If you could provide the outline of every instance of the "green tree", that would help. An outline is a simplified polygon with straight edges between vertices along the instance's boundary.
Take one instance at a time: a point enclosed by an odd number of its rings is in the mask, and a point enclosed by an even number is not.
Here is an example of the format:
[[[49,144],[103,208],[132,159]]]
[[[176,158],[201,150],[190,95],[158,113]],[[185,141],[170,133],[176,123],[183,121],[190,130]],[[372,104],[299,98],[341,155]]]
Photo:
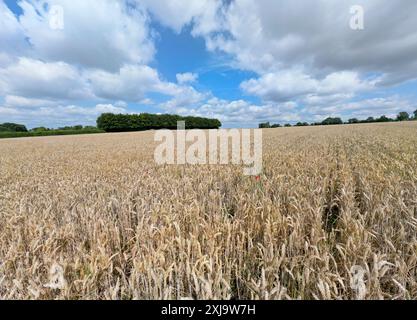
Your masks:
[[[322,125],[339,125],[343,124],[343,123],[342,119],[337,117],[335,118],[330,117],[326,119],[322,122]]]
[[[129,115],[105,113],[98,117],[97,122],[97,126],[98,128],[107,132],[118,132],[135,131],[167,129],[173,130],[177,128],[177,121],[185,121],[186,129],[216,129],[220,128],[222,124],[219,120],[199,117],[183,117],[176,115],[159,115],[143,113],[144,114],[135,114]]]
[[[375,122],[389,122],[393,120],[389,118],[384,115],[379,118],[375,120],[377,121]]]
[[[45,132],[51,130],[45,127],[35,127],[37,128],[33,128],[29,131],[34,132]]]
[[[0,124],[0,131],[5,132],[28,132],[26,126],[20,124],[10,123],[2,123],[4,124]]]
[[[348,120],[348,124],[355,124],[359,123],[359,120],[357,118],[353,118]]]
[[[270,122],[265,122],[267,123],[263,123],[259,124],[259,127],[260,129],[271,128]]]
[[[410,117],[408,113],[406,112],[400,112],[397,117],[397,121],[406,121],[410,119]]]

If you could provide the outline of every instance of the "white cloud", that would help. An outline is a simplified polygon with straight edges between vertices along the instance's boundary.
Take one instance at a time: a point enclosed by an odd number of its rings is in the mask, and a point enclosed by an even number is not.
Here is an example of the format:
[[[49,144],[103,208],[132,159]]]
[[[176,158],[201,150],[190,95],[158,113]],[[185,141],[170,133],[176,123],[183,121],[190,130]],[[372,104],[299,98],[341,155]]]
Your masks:
[[[160,104],[159,107],[170,113],[177,112],[182,113],[186,112],[197,105],[201,104],[209,95],[209,93],[203,93],[199,92],[190,86],[178,86],[173,98],[165,102]]]
[[[199,34],[208,32],[216,26],[217,22],[217,15],[222,6],[222,0],[140,0],[136,0],[136,2],[148,9],[155,18],[162,24],[171,28],[178,33],[187,25],[194,23],[194,32],[199,33]]]
[[[123,106],[125,107],[109,104],[98,104],[95,108],[93,114],[98,115],[102,113],[118,113],[116,114],[122,113],[126,113],[126,106]]]
[[[20,114],[19,111],[13,108],[5,107],[1,107],[0,105],[0,116],[14,116]]]
[[[259,96],[265,101],[273,101],[277,102],[301,99],[304,95],[305,101],[311,102],[315,99],[323,98],[327,96],[333,97],[338,94],[340,97],[352,97],[354,93],[372,89],[376,80],[364,81],[359,79],[359,75],[355,72],[338,72],[332,73],[321,79],[316,79],[305,73],[299,70],[285,70],[285,71],[273,73],[268,73],[256,79],[251,79],[242,83],[241,86],[243,90],[252,95]],[[339,95],[341,92],[344,95]]]
[[[154,102],[153,100],[149,98],[146,98],[144,99],[140,101],[139,100],[139,104],[144,105],[153,105],[155,104],[155,100]]]
[[[390,97],[363,99],[358,101],[341,103],[332,106],[308,107],[303,111],[320,117],[327,116],[340,116],[345,118],[352,117],[357,117],[365,120],[368,117],[378,117],[382,115],[385,115],[389,117],[395,118],[400,111],[413,112],[417,107],[417,105],[412,103],[408,100],[397,96],[388,96]]]
[[[57,102],[55,101],[40,99],[32,99],[24,97],[19,96],[7,95],[4,100],[4,104],[9,107],[31,108],[42,107],[53,106],[57,104]]]
[[[46,63],[41,61],[28,58],[20,58],[17,63],[0,70],[0,82],[4,85],[3,90],[9,95],[21,96],[27,98],[50,99],[79,99],[91,97],[87,84],[78,70],[74,67],[63,62]]]
[[[269,0],[240,0],[224,6],[222,15],[218,15],[217,27],[206,33],[207,41],[211,49],[219,49],[235,56],[237,64],[241,67],[263,74],[302,65],[309,68],[310,74],[327,73],[348,70],[364,72],[407,73],[409,64],[416,68],[417,57],[414,53],[417,49],[417,20],[407,12],[416,12],[417,3],[413,1],[388,2],[381,0],[369,0],[361,4],[365,10],[365,29],[359,32],[351,30],[349,26],[351,6],[358,4],[356,0],[331,1],[327,0],[318,1],[302,0],[298,1],[286,0],[281,1]]]
[[[2,60],[6,60],[6,54],[21,54],[28,46],[23,33],[23,29],[14,15],[7,7],[3,1],[0,1],[0,48],[2,55],[0,53],[0,67],[2,64]]]
[[[139,102],[145,100],[145,93],[154,92],[171,96],[176,96],[183,93],[187,89],[173,83],[167,82],[161,79],[157,71],[154,69],[144,65],[125,65],[120,69],[118,73],[112,73],[100,70],[95,70],[87,73],[86,75],[91,83],[93,92],[99,97],[116,100],[121,99],[134,102]]]
[[[238,100],[230,101],[217,98],[210,94],[190,96],[188,98],[181,101],[176,98],[158,106],[168,112],[184,115],[189,115],[213,118],[219,119],[223,122],[230,124],[249,123],[252,125],[257,125],[258,121],[280,120],[285,121],[295,121],[301,119],[294,109],[298,106],[293,102],[289,102],[278,104],[270,104],[260,105],[252,104],[244,100]]]
[[[113,1],[91,0],[87,1],[57,0],[42,1],[32,0],[27,0],[19,3],[23,10],[23,14],[20,18],[20,24],[33,47],[35,55],[49,61],[62,61],[87,67],[99,68],[115,72],[126,63],[147,63],[152,60],[155,50],[149,34],[147,16],[139,9],[134,7],[123,1]],[[55,30],[50,28],[49,17],[49,8],[53,5],[60,5],[64,11],[64,30]]]
[[[179,84],[183,84],[196,82],[198,78],[198,74],[194,73],[181,73],[176,75],[177,81]]]
[[[48,63],[28,58],[21,58],[18,62],[0,70],[0,84],[4,82],[2,86],[7,102],[14,105],[28,106],[32,104],[45,106],[51,103],[41,104],[48,100],[57,101],[65,101],[85,99],[93,100],[102,99],[116,101],[140,102],[149,100],[145,97],[147,93],[153,92],[175,97],[182,95],[182,99],[198,94],[193,88],[179,85],[162,80],[156,70],[146,65],[125,65],[118,72],[112,73],[104,70],[90,69],[79,70],[73,66],[63,62]]]
[[[88,125],[95,125],[96,120],[99,115],[106,112],[117,113],[127,113],[126,109],[122,107],[118,107],[112,104],[99,104],[93,107],[83,107],[75,105],[70,105],[64,106],[60,105],[52,107],[39,107],[22,110],[24,109],[16,107],[0,107],[0,117],[7,117],[10,121],[27,124],[30,127],[43,126],[54,127],[79,124]]]

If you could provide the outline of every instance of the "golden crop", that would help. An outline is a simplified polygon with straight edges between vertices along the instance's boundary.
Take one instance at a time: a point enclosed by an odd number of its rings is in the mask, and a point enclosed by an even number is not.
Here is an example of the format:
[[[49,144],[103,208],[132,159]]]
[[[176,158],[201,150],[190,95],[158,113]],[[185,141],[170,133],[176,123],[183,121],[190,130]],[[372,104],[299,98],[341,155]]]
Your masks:
[[[272,129],[264,131],[264,171],[260,179],[244,176],[239,166],[157,166],[153,159],[153,132],[0,140],[0,299],[354,299],[417,299],[417,122],[406,123]],[[351,287],[353,266],[363,267],[366,292],[363,297]]]

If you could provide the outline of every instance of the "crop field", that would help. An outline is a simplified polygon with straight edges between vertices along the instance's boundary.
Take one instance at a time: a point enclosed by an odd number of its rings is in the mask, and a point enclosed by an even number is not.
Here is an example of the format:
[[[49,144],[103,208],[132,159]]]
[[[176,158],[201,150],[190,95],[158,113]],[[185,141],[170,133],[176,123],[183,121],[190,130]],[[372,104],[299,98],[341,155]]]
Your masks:
[[[240,165],[194,166],[157,165],[154,161],[154,132],[10,139],[0,140],[0,299],[417,299],[417,121],[404,123],[269,129],[263,131],[263,174],[259,177],[243,176]]]

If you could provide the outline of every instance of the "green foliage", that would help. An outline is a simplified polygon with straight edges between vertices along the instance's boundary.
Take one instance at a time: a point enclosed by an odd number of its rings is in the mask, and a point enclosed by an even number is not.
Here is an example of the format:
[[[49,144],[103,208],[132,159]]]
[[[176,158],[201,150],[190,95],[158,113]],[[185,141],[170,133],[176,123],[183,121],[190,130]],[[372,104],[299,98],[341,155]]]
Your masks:
[[[400,112],[396,119],[392,119],[387,117],[388,116],[383,115],[379,118],[369,117],[365,120],[360,120],[356,118],[350,118],[347,122],[343,122],[341,118],[337,117],[333,118],[329,117],[324,120],[325,121],[312,123],[310,124],[306,122],[298,122],[295,126],[299,127],[302,126],[309,126],[332,125],[353,124],[357,124],[362,123],[360,124],[375,123],[384,123],[389,122],[400,121],[417,120],[417,109],[414,113],[414,117],[412,119],[407,112]],[[275,125],[269,126],[269,122],[265,123],[261,123],[259,126],[260,128],[269,127],[275,128],[276,127],[280,127],[280,125]],[[291,124],[286,124],[285,127],[291,127]]]
[[[390,118],[389,118],[384,115],[382,116],[381,117],[376,119],[375,122],[391,122],[394,120]]]
[[[262,129],[271,128],[270,122],[265,122],[267,123],[263,123],[259,124],[259,128]]]
[[[26,127],[24,125],[12,123],[2,123],[4,124],[0,124],[0,132],[26,132],[28,131]]]
[[[29,131],[32,132],[43,132],[48,131],[51,129],[44,127],[35,127],[37,128],[33,128]]]
[[[406,121],[410,119],[410,117],[408,113],[406,112],[400,112],[397,117],[397,121]]]
[[[78,130],[83,130],[83,126],[81,125],[77,125],[73,126],[67,126],[58,128],[58,130],[75,130],[73,131]]]
[[[170,115],[166,114],[162,115],[149,114],[145,113],[141,114],[118,114],[104,113],[97,120],[97,126],[98,128],[107,132],[121,132],[136,131],[166,129],[177,129],[177,122],[181,121],[185,121],[186,129],[217,129],[221,127],[221,122],[216,119],[212,119],[197,117],[183,117],[176,115]]]
[[[332,118],[330,117],[326,119],[322,122],[322,125],[338,125],[343,124],[343,123],[342,119],[337,117],[336,118]]]
[[[81,130],[57,130],[51,129],[43,130],[38,128],[33,129],[29,132],[0,132],[0,139],[3,138],[13,138],[26,137],[49,136],[70,135],[89,134],[104,133],[104,131],[93,127],[89,129],[85,128]]]

